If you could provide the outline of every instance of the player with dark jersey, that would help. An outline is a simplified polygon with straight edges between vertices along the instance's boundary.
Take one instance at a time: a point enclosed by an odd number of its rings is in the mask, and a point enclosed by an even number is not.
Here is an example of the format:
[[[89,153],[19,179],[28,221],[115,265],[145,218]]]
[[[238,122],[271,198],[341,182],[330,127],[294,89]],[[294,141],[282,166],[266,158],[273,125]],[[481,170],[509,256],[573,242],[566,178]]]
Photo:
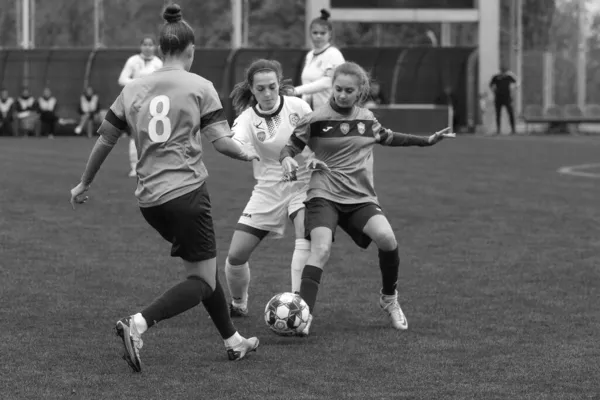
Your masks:
[[[299,168],[294,158],[307,145],[315,152],[315,158],[325,163],[327,167],[313,172],[307,193],[305,227],[307,236],[311,241],[311,253],[302,273],[300,295],[308,304],[311,314],[306,328],[297,334],[301,336],[308,335],[313,316],[317,293],[324,265],[328,260],[335,231],[338,225],[347,232],[356,244],[366,249],[373,240],[379,249],[379,260],[383,284],[380,294],[379,304],[388,314],[395,329],[406,330],[408,325],[398,301],[397,285],[399,262],[398,245],[393,231],[379,204],[374,188],[373,175],[373,147],[377,144],[388,146],[430,146],[442,140],[448,132],[449,128],[426,137],[397,133],[384,128],[379,124],[370,110],[362,107],[370,92],[368,75],[358,64],[347,62],[337,67],[333,76],[333,95],[329,103],[303,118],[298,124],[287,145],[280,154],[280,161],[287,174]]]
[[[99,130],[100,137],[94,146],[80,184],[70,191],[73,207],[86,201],[85,194],[97,172],[117,141],[123,130],[129,129],[136,143],[140,156],[137,168],[138,180],[136,194],[142,214],[149,224],[159,232],[161,236],[172,244],[171,255],[182,259],[187,278],[170,289],[139,313],[123,318],[116,323],[117,334],[122,338],[125,350],[124,358],[135,372],[141,371],[139,352],[142,346],[142,334],[150,327],[161,321],[180,314],[202,302],[222,337],[230,360],[240,359],[258,347],[258,338],[246,339],[237,332],[231,321],[225,295],[217,277],[216,248],[210,201],[205,182],[208,174],[202,160],[201,134],[211,142],[217,151],[236,159],[248,161],[258,158],[255,154],[247,153],[233,140],[218,95],[210,81],[189,72],[194,56],[194,32],[183,19],[179,5],[169,5],[164,12],[165,23],[161,29],[160,46],[165,58],[164,66],[153,74],[139,78],[127,85],[110,108]]]

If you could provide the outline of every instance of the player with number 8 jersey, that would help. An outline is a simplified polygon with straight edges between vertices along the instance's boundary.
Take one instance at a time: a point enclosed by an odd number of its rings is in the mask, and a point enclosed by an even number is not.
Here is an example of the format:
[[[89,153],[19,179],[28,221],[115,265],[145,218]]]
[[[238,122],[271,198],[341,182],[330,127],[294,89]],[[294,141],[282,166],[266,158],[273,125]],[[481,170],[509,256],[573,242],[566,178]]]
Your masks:
[[[136,193],[143,217],[165,239],[171,243],[171,255],[182,259],[187,278],[167,291],[142,311],[116,321],[116,331],[124,346],[124,359],[135,372],[142,371],[139,353],[143,343],[141,337],[144,332],[157,323],[182,313],[202,302],[223,340],[230,360],[238,360],[258,347],[258,338],[246,339],[237,332],[231,320],[224,292],[218,278],[216,260],[216,243],[209,196],[206,187],[207,171],[202,160],[203,152],[200,135],[204,135],[218,151],[233,158],[250,161],[258,157],[245,151],[233,140],[218,95],[210,81],[189,72],[194,56],[194,32],[183,19],[178,5],[169,5],[164,12],[165,23],[161,31],[160,46],[165,58],[164,67],[153,74],[138,79],[125,86],[108,112],[99,130],[100,136],[92,151],[80,184],[71,191],[71,204],[85,203],[83,196],[103,162],[124,130],[128,128],[137,144],[139,159],[137,167],[138,181]]]

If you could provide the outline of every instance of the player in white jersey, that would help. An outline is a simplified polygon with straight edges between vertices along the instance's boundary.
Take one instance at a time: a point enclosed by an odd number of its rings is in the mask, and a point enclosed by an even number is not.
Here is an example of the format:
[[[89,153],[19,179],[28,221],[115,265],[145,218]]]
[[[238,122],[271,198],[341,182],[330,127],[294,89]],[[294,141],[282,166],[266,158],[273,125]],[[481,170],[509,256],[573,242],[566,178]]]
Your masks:
[[[137,169],[138,179],[136,193],[143,217],[166,240],[171,243],[171,255],[182,259],[186,278],[171,288],[140,312],[121,319],[116,324],[116,330],[124,345],[124,359],[135,372],[142,371],[139,352],[143,344],[142,335],[156,323],[178,315],[202,303],[223,340],[230,360],[238,360],[257,348],[259,343],[257,338],[243,338],[236,330],[231,320],[226,297],[218,278],[216,258],[216,240],[211,212],[211,205],[206,184],[208,173],[202,160],[203,154],[201,135],[211,142],[217,151],[234,158],[247,161],[255,159],[257,155],[247,153],[233,140],[218,95],[211,82],[197,75],[188,72],[194,59],[194,32],[182,18],[180,7],[174,4],[167,7],[164,13],[165,24],[161,30],[160,45],[165,58],[165,67],[126,86],[108,111],[99,131],[100,136],[93,149],[80,183],[70,191],[73,208],[87,199],[84,195],[100,167],[116,143],[123,130],[127,128],[137,142],[140,153]],[[133,296],[134,287],[127,290],[128,296]]]
[[[304,67],[301,75],[302,85],[295,88],[294,95],[300,95],[315,110],[327,104],[332,94],[332,80],[333,72],[337,66],[345,62],[345,60],[340,50],[331,44],[331,40],[333,32],[333,26],[329,19],[330,15],[328,11],[323,9],[320,17],[313,20],[310,25],[311,39],[314,48],[306,55]]]
[[[234,140],[238,141],[243,147],[252,148],[261,159],[253,162],[253,170],[256,183],[251,196],[239,220],[234,233],[226,262],[225,273],[232,298],[230,308],[232,316],[247,316],[248,289],[250,281],[250,271],[248,261],[252,253],[261,241],[269,235],[275,238],[282,238],[289,219],[293,222],[296,235],[295,248],[292,259],[292,291],[299,291],[303,264],[309,255],[310,243],[305,239],[304,228],[304,202],[311,172],[307,167],[307,161],[313,153],[307,148],[300,156],[301,167],[294,181],[287,180],[279,164],[279,155],[300,119],[311,111],[309,105],[304,101],[296,97],[286,96],[292,88],[282,82],[282,68],[278,61],[261,59],[252,63],[246,71],[246,79],[236,85],[231,95],[235,109],[241,113],[233,124]]]
[[[118,79],[119,85],[124,86],[136,79],[150,74],[161,68],[163,64],[162,60],[155,55],[155,43],[153,37],[147,36],[142,39],[140,47],[141,53],[129,57]],[[130,168],[129,177],[136,177],[136,164],[138,159],[137,150],[132,136],[129,145],[129,158]]]

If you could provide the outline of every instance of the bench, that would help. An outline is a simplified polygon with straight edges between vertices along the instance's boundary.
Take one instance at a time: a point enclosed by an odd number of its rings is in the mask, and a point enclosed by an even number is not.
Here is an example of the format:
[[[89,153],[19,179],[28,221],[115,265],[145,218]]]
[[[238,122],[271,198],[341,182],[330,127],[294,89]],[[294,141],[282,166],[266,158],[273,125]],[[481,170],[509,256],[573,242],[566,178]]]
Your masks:
[[[550,106],[544,110],[541,105],[527,105],[522,116],[526,126],[526,131],[529,135],[531,124],[548,124],[548,133],[562,133],[569,132],[571,126],[575,125],[578,131],[579,124],[600,124],[600,104],[590,104],[585,106],[583,110],[578,105],[554,106]]]

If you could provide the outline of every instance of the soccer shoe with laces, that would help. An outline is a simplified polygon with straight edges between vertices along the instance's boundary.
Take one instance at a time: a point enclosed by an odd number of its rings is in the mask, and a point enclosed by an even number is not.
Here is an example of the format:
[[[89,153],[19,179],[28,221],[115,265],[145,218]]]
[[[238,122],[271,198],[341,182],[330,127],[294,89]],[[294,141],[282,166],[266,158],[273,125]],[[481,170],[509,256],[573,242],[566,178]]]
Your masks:
[[[141,362],[139,352],[143,345],[143,342],[131,315],[122,319],[117,322],[115,327],[117,336],[121,337],[124,347],[123,359],[127,362],[134,372],[141,372]]]
[[[247,317],[248,315],[248,308],[246,307],[242,307],[235,305],[231,302],[229,305],[230,312],[230,316],[233,317]]]
[[[246,355],[250,352],[256,351],[259,345],[259,340],[255,336],[251,338],[243,338],[241,343],[236,346],[227,349],[228,357],[230,361],[234,361],[243,359]]]
[[[406,330],[408,326],[407,320],[399,304],[398,299],[398,291],[393,295],[386,295],[380,294],[379,304],[382,309],[387,312],[390,318],[393,328],[400,330]]]
[[[309,314],[308,320],[306,326],[300,331],[295,332],[295,336],[303,337],[307,337],[309,334],[310,327],[313,319],[312,314]]]

